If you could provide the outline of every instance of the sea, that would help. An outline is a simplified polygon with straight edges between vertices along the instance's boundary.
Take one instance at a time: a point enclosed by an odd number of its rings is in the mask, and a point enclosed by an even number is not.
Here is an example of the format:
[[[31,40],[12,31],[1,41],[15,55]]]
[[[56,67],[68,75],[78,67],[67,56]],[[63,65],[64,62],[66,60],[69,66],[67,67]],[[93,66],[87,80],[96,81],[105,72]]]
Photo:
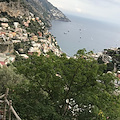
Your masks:
[[[74,16],[68,15],[67,17],[72,21],[70,22],[56,21],[52,21],[52,26],[50,30],[49,30],[56,38],[58,44],[64,53],[65,52],[68,56],[72,56],[77,53],[78,50],[81,49],[85,48],[88,51],[86,52],[93,51],[94,53],[101,52],[105,49],[112,48],[120,47],[120,25],[106,22],[100,21],[95,20],[81,17]]]

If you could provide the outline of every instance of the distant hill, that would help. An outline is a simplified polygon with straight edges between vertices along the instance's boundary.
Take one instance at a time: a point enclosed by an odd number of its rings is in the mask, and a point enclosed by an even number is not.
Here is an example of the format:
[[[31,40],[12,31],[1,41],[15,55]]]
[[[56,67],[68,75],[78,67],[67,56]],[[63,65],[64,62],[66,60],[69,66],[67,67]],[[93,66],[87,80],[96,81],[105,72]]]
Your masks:
[[[46,25],[47,26],[51,26],[51,20],[55,20],[66,21],[66,22],[70,21],[60,10],[55,7],[49,2],[46,0],[0,0],[0,2],[3,2],[1,3],[5,2],[9,3],[8,5],[10,8],[10,5],[13,5],[12,7],[18,9],[22,7],[24,7],[25,11],[21,14],[26,14],[27,9],[32,13],[37,16],[41,18],[42,20]],[[20,5],[21,7],[16,7],[19,6],[18,4],[17,6],[15,5],[14,7],[13,3],[14,1],[16,5],[16,2],[20,3]],[[0,11],[2,7],[3,9],[5,8],[3,7],[5,6],[1,5],[2,6],[0,9]],[[5,9],[7,9],[6,7]]]
[[[44,21],[50,25],[50,21],[53,20],[67,21],[66,22],[70,21],[62,12],[55,7],[49,2],[46,0],[23,0],[26,6],[29,10],[29,11],[42,18],[43,20]]]

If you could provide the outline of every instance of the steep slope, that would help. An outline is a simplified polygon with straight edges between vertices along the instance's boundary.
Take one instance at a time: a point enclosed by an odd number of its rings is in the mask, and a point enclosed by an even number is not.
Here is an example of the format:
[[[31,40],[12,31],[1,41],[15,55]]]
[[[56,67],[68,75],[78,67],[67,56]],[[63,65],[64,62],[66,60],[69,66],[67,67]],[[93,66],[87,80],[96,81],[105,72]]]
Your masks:
[[[26,57],[26,53],[27,54],[31,55],[36,53],[39,55],[44,54],[45,56],[48,52],[52,52],[59,56],[63,53],[62,52],[53,35],[50,34],[52,33],[49,33],[47,28],[44,22],[42,21],[43,17],[38,17],[36,16],[26,8],[25,7],[26,3],[25,5],[23,1],[7,1],[1,2],[0,0],[0,53],[7,55],[15,55],[15,54]],[[12,56],[8,56],[10,57]]]
[[[28,16],[29,12],[28,9],[27,9],[21,4],[20,3],[20,2],[15,1],[17,2],[12,1],[8,2],[4,0],[4,1],[1,2],[0,0],[0,13],[3,12],[5,12],[12,17],[15,16],[13,17],[17,17],[21,15],[21,16],[26,15]]]
[[[25,0],[23,1],[27,4],[29,11],[30,11],[36,15],[39,16],[45,20],[43,21],[50,23],[51,20],[59,20],[66,21],[66,22],[70,21],[62,12],[55,7],[49,2],[46,0]]]
[[[46,0],[0,0],[0,2],[3,2],[0,5],[0,11],[4,12],[5,11],[10,15],[12,15],[16,17],[20,14],[22,15],[27,14],[28,14],[28,10],[35,15],[41,18],[41,19],[46,25],[46,27],[50,27],[51,25],[51,20],[57,20],[66,21],[66,22],[70,21],[62,12],[55,7],[49,2]]]

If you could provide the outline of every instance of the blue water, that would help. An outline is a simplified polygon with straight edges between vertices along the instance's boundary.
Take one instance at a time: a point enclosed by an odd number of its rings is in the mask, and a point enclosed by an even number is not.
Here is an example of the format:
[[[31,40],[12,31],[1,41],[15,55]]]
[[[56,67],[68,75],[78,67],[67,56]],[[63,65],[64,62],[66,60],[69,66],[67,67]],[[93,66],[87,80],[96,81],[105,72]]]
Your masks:
[[[71,21],[71,22],[53,21],[52,22],[52,27],[50,31],[56,38],[56,39],[58,43],[61,48],[67,55],[72,56],[80,49],[86,48],[85,49],[88,51],[92,50],[94,52],[100,52],[107,48],[116,47],[120,47],[120,26],[115,24],[102,22],[89,19],[85,18],[78,17],[72,16],[68,16],[68,17]]]

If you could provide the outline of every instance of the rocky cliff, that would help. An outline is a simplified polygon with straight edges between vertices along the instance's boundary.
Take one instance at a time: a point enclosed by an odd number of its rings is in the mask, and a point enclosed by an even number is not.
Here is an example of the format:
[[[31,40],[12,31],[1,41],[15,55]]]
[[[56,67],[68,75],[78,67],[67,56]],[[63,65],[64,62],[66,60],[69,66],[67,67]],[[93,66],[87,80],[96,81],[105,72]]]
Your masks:
[[[30,11],[31,12],[40,17],[43,18],[44,21],[50,23],[51,20],[59,20],[66,21],[66,22],[70,21],[62,12],[55,7],[49,2],[46,0],[24,0],[24,1],[28,7],[28,8]]]
[[[18,2],[9,1],[11,2],[0,2],[0,13],[3,12],[5,12],[12,17],[15,17],[27,15],[29,14],[29,11],[20,4],[20,2],[16,1]]]
[[[26,15],[28,16],[29,12],[29,11],[35,15],[41,18],[41,19],[48,27],[51,26],[51,20],[57,20],[66,21],[66,22],[70,21],[62,12],[55,7],[49,2],[46,0],[0,0],[0,13],[3,12],[7,12],[7,14],[13,17],[13,16],[16,17]]]

